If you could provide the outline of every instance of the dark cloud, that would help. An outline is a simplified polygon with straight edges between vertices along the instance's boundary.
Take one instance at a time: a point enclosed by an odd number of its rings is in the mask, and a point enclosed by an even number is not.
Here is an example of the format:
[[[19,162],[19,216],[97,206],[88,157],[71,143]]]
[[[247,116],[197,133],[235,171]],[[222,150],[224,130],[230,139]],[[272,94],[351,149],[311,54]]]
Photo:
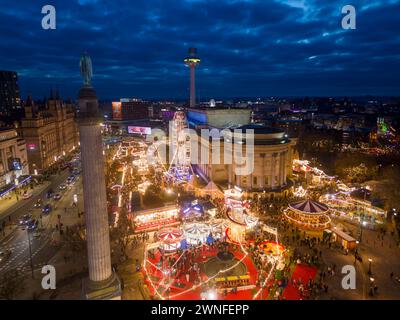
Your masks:
[[[235,1],[231,0],[134,0],[77,0],[61,1],[3,0],[0,16],[0,69],[18,70],[23,96],[30,92],[39,98],[48,93],[50,86],[58,86],[63,96],[75,96],[80,84],[78,63],[80,56],[85,50],[92,56],[95,76],[94,82],[100,98],[114,98],[124,96],[185,98],[188,94],[188,71],[182,63],[189,46],[196,46],[202,61],[198,69],[198,90],[201,97],[292,95],[319,95],[398,94],[400,49],[399,26],[400,0],[365,0],[351,1],[357,10],[357,30],[341,30],[341,9],[348,1],[288,0]],[[51,2],[57,8],[57,30],[41,30],[41,7]]]

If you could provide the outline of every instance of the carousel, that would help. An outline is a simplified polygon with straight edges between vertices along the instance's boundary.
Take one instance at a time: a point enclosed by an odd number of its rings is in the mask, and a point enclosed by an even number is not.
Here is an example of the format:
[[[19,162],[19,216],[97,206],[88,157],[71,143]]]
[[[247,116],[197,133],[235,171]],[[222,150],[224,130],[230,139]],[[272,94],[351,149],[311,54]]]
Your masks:
[[[224,237],[227,229],[229,226],[228,222],[224,219],[213,219],[209,221],[209,225],[210,225],[212,231],[212,235],[215,240],[220,239]]]
[[[200,245],[209,242],[209,238],[211,231],[211,230],[210,226],[204,223],[189,223],[183,226],[185,238],[187,243],[191,245]]]
[[[257,218],[247,213],[246,210],[249,210],[249,205],[248,201],[242,200],[242,192],[239,188],[235,187],[236,188],[225,190],[225,205],[227,209],[228,227],[226,230],[226,235],[228,239],[235,243],[239,243],[245,241],[245,236],[247,231],[255,227],[258,222]]]
[[[284,216],[292,223],[296,225],[299,228],[303,230],[318,231],[322,231],[330,226],[331,221],[328,215],[329,213],[329,207],[322,203],[311,200],[305,200],[292,203],[289,206],[284,212]]]
[[[176,252],[180,247],[181,241],[183,238],[183,232],[181,229],[177,228],[166,228],[157,232],[157,237],[159,241],[159,248],[166,254],[172,254]]]

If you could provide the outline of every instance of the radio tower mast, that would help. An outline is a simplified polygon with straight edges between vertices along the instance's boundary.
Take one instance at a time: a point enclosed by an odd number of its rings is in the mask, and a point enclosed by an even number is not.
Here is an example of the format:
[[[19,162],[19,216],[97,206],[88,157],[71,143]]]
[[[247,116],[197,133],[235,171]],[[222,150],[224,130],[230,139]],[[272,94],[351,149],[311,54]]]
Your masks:
[[[196,104],[195,82],[195,69],[198,65],[200,62],[200,58],[196,57],[197,49],[195,48],[189,48],[189,56],[186,58],[184,60],[185,65],[189,67],[190,69],[190,108],[195,108]]]

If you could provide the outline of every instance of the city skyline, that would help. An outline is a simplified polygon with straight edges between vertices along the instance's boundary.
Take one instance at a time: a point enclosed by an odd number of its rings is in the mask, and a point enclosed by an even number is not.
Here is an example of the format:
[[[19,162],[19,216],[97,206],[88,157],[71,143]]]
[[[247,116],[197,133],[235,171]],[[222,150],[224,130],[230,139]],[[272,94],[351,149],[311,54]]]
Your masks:
[[[74,98],[80,83],[76,58],[86,51],[94,60],[94,80],[100,99],[112,99],[118,97],[132,97],[186,100],[189,92],[188,69],[181,63],[190,46],[197,47],[203,63],[197,68],[197,98],[210,97],[324,96],[396,95],[398,86],[396,72],[399,68],[398,50],[400,42],[395,33],[399,18],[395,13],[400,7],[400,1],[357,1],[353,2],[357,15],[357,27],[354,31],[341,29],[342,7],[347,4],[344,0],[316,6],[314,1],[283,0],[279,1],[186,1],[178,2],[166,1],[135,2],[135,6],[126,1],[119,1],[112,4],[94,0],[86,1],[81,0],[65,3],[56,0],[52,3],[57,11],[57,30],[45,30],[41,29],[41,6],[24,1],[6,7],[1,14],[2,44],[0,69],[17,71],[23,100],[30,92],[36,99],[48,95],[50,87],[59,88],[61,96]]]

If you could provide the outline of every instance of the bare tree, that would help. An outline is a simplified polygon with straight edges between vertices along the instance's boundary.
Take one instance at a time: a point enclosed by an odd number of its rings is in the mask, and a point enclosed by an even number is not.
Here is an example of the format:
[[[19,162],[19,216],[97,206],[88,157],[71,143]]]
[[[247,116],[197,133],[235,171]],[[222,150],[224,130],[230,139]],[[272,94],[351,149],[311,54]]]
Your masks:
[[[14,270],[9,270],[3,273],[0,278],[0,299],[12,300],[16,298],[23,292],[24,292],[25,287],[24,278],[19,274],[18,270],[12,269]]]
[[[120,211],[117,226],[112,229],[110,234],[112,242],[116,242],[125,260],[128,258],[127,250],[130,243],[131,242],[130,235],[132,235],[134,230],[134,226],[128,217],[126,209],[122,207],[121,213]]]

